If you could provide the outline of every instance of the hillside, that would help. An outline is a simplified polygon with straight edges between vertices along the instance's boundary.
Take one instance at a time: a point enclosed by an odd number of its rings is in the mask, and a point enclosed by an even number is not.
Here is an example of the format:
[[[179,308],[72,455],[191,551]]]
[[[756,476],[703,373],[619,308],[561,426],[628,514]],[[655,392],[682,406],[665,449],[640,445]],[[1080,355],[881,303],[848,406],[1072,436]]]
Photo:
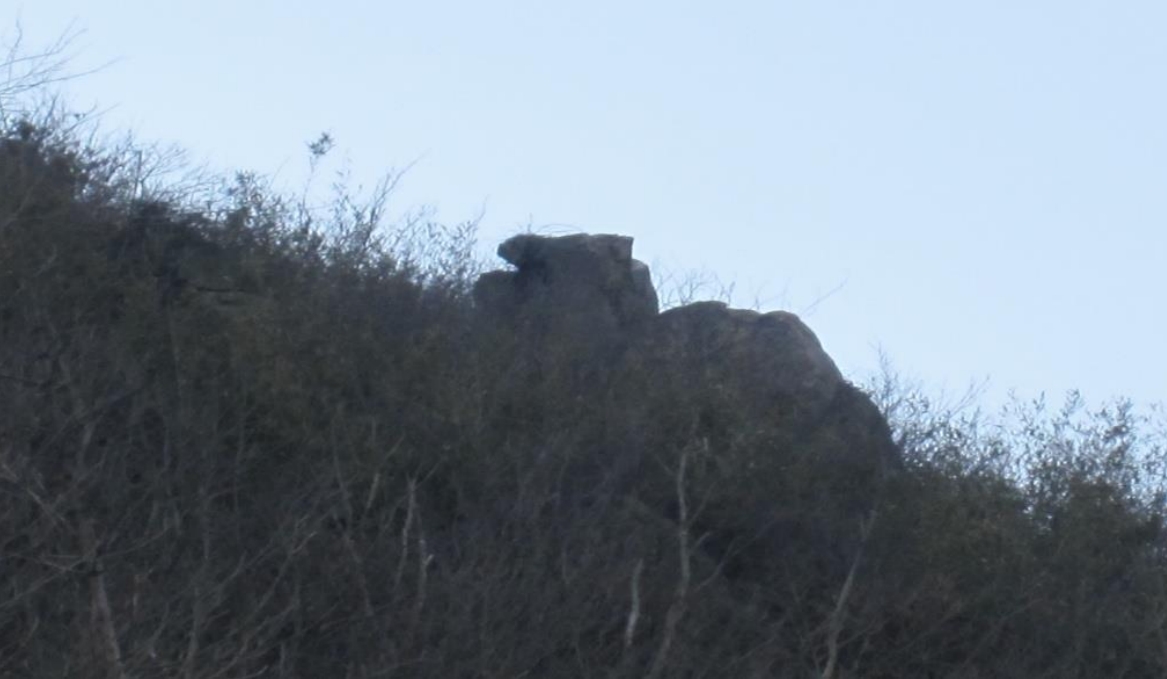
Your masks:
[[[205,197],[180,184],[146,189],[133,171],[138,150],[88,146],[52,119],[0,128],[0,676],[9,677],[925,677],[1167,677],[1167,566],[1161,437],[1125,403],[1092,412],[1021,410],[1017,431],[998,430],[930,403],[908,389],[863,390],[844,379],[807,325],[791,313],[743,311],[709,301],[661,311],[646,268],[633,258],[631,239],[613,235],[519,236],[500,244],[500,270],[477,275],[469,229],[379,223],[376,211],[339,199],[335,209],[313,212],[242,174]]]

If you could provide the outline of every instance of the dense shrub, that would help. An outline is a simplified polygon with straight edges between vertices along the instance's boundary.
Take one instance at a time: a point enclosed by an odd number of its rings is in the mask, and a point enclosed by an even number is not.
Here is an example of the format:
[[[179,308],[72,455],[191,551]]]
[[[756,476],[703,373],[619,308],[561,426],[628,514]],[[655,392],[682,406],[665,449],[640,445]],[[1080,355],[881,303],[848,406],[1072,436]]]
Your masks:
[[[126,158],[140,149],[90,147],[50,119],[0,128],[0,584],[0,672],[3,676],[802,677],[1162,677],[1167,671],[1162,642],[1167,611],[1161,438],[1124,403],[1085,416],[1077,399],[1051,417],[1040,403],[1013,411],[1004,424],[942,408],[892,382],[875,389],[901,443],[904,467],[877,478],[818,458],[785,432],[743,420],[733,395],[633,366],[617,372],[574,364],[571,354],[480,325],[467,292],[475,274],[472,225],[447,229],[420,219],[383,223],[383,191],[364,203],[342,193],[323,211],[277,195],[245,174],[219,188],[145,187]]]

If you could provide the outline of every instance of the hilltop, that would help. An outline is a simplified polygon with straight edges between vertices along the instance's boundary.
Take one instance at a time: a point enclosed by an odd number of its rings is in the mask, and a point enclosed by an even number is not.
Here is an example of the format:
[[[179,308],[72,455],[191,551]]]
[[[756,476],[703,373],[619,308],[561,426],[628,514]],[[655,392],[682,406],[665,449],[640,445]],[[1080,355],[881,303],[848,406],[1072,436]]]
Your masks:
[[[809,327],[790,312],[737,310],[712,301],[663,310],[630,238],[612,234],[520,235],[499,245],[499,268],[480,274],[470,227],[380,223],[377,208],[342,200],[334,210],[312,211],[243,174],[196,198],[180,183],[143,188],[139,150],[86,145],[54,119],[0,128],[0,633],[0,676],[369,677],[1160,677],[1167,674],[1167,559],[1160,443],[1124,403],[1092,413],[1026,411],[1021,432],[990,431],[889,382],[884,390],[856,387],[840,373]]]

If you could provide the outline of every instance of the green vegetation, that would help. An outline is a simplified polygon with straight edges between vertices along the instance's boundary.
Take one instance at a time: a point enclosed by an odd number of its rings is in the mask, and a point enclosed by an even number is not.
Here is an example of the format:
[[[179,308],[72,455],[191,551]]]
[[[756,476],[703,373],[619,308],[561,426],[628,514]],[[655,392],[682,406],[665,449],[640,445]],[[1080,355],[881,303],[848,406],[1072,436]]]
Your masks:
[[[1008,427],[939,407],[891,380],[873,387],[903,450],[903,468],[882,474],[818,458],[782,432],[733,419],[749,410],[712,386],[657,378],[647,369],[611,373],[479,323],[469,293],[476,271],[471,226],[448,229],[420,220],[382,226],[383,191],[363,203],[342,193],[326,210],[276,196],[248,175],[220,184],[143,181],[151,154],[134,146],[87,146],[57,116],[0,127],[0,676],[9,677],[976,677],[1167,677],[1167,536],[1163,528],[1163,431],[1121,403],[1087,414],[1074,399],[1052,416],[1039,404],[1014,410]]]

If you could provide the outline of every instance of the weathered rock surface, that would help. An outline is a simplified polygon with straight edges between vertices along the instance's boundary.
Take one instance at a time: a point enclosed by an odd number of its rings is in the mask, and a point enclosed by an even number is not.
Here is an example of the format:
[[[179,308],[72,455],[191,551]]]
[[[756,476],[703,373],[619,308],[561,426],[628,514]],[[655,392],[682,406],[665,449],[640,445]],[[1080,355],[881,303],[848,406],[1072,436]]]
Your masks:
[[[517,270],[488,272],[479,279],[474,290],[476,302],[492,316],[527,326],[529,331],[578,334],[582,337],[613,339],[616,335],[651,321],[658,314],[659,306],[647,266],[632,258],[632,239],[624,236],[579,234],[559,237],[547,237],[525,234],[508,239],[497,248],[500,256]]]
[[[733,422],[780,429],[799,449],[812,449],[825,458],[862,462],[873,471],[898,458],[885,420],[867,396],[846,381],[813,332],[794,314],[783,311],[765,313],[731,308],[721,302],[699,302],[661,312],[647,266],[632,257],[632,239],[624,236],[579,234],[557,237],[524,234],[505,241],[497,251],[516,270],[485,273],[475,286],[475,299],[484,316],[507,323],[521,337],[549,340],[560,352],[566,345],[577,363],[600,363],[602,369],[615,372],[641,371],[641,389],[692,393],[692,407],[703,408],[702,399],[733,405]],[[636,395],[625,395],[630,408],[635,408]]]
[[[571,455],[560,471],[560,497],[586,503],[597,493],[619,493],[671,522],[677,517],[676,486],[668,470],[680,451],[696,451],[703,469],[692,483],[705,504],[692,529],[706,536],[701,551],[736,587],[762,586],[773,578],[773,566],[795,548],[850,555],[858,538],[857,519],[872,512],[889,472],[900,466],[900,456],[883,415],[865,393],[848,383],[811,330],[794,313],[738,310],[717,302],[700,302],[660,312],[647,267],[633,258],[631,237],[579,234],[565,237],[518,236],[501,244],[498,254],[516,268],[484,274],[475,284],[475,300],[491,352],[484,365],[495,366],[491,420],[506,424],[499,445],[514,445],[524,431],[535,448],[570,440]],[[849,561],[830,564],[834,577],[844,578]]]
[[[656,354],[685,362],[690,370],[701,372],[705,378],[730,387],[751,402],[768,402],[798,398],[809,409],[820,409],[830,402],[843,381],[843,377],[814,334],[796,315],[782,311],[766,313],[730,308],[722,302],[698,302],[663,312],[653,325],[648,339]]]

